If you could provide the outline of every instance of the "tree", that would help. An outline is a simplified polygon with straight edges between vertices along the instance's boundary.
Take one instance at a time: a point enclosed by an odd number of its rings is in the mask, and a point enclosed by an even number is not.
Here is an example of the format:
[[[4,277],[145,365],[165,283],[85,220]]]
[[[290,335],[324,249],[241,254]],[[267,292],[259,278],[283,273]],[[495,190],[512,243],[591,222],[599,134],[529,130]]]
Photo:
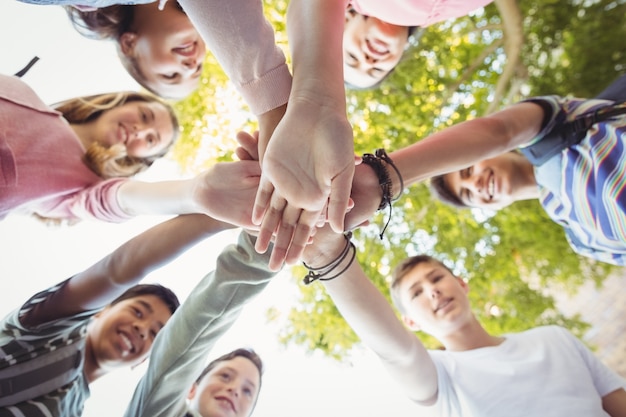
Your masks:
[[[593,2],[544,0],[497,0],[486,7],[468,16],[423,29],[415,37],[401,64],[379,89],[371,91],[349,91],[347,95],[349,116],[354,126],[356,152],[360,154],[381,147],[391,150],[407,146],[436,131],[464,120],[481,116],[531,95],[551,94],[592,96],[624,72],[626,2],[603,0]],[[359,260],[376,285],[387,295],[389,269],[405,256],[420,252],[435,255],[468,280],[477,315],[490,331],[501,333],[549,323],[562,324],[580,336],[587,326],[576,317],[565,317],[555,309],[553,299],[541,290],[553,283],[573,290],[585,280],[592,279],[599,283],[614,267],[576,256],[568,246],[561,228],[550,220],[536,202],[519,203],[497,213],[452,209],[432,199],[426,184],[418,184],[405,191],[402,199],[394,205],[385,239],[381,241],[377,235],[389,213],[378,213],[373,226],[355,232]],[[183,136],[176,145],[176,159],[192,173],[217,160],[229,159],[234,146],[234,133],[239,129],[253,130],[255,123],[213,59],[209,57],[205,66],[202,90],[175,106],[182,119]],[[302,290],[279,336],[282,342],[299,344],[310,350],[318,349],[337,359],[344,358],[358,341],[320,285],[303,286],[299,280],[305,273],[301,266],[293,269],[294,282]],[[286,48],[285,27],[286,1],[265,2],[266,14],[275,25],[278,42]],[[234,123],[228,119],[233,113],[241,115]],[[436,341],[425,338],[427,345],[435,347]],[[267,317],[276,318],[273,310]]]

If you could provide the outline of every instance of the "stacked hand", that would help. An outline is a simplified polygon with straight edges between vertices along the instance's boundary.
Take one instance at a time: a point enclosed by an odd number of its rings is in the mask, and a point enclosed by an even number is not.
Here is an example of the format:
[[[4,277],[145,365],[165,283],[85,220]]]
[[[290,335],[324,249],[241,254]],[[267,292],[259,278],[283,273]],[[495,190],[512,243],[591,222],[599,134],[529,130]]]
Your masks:
[[[376,175],[370,167],[364,164],[360,164],[360,158],[353,158],[353,165],[356,161],[355,174],[351,185],[350,204],[347,211],[342,212],[341,219],[346,231],[367,224],[369,218],[376,212],[382,197],[382,192]],[[241,160],[248,161],[259,160],[259,150],[258,133],[251,135],[245,132],[238,132],[237,139],[240,145],[236,150],[236,154]],[[326,216],[324,212],[315,221],[311,231],[303,242],[299,244],[299,252],[294,259],[289,257],[288,262],[294,262],[300,259],[307,244],[311,242],[312,235],[316,235],[316,226],[321,226],[327,221]],[[282,246],[290,248],[295,245],[285,237]],[[268,240],[276,240],[277,236],[270,233]],[[343,227],[337,231],[333,229],[335,233],[344,231]],[[285,250],[277,255],[284,256]],[[290,238],[295,239],[296,235],[294,233]]]
[[[279,269],[284,262],[293,263],[299,259],[306,244],[321,219],[327,219],[334,231],[342,231],[344,227],[344,216],[350,204],[350,191],[355,168],[352,129],[345,116],[338,116],[337,112],[304,103],[290,102],[285,116],[277,126],[267,147],[261,157],[262,171],[259,189],[255,201],[252,220],[260,229],[256,245],[257,251],[264,252],[274,237],[274,246],[270,261],[270,269]]]

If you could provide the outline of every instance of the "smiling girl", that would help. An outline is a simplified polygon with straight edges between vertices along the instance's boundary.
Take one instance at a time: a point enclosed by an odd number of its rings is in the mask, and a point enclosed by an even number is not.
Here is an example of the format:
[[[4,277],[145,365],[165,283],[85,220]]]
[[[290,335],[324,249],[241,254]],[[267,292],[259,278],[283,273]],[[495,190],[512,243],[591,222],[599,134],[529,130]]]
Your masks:
[[[103,40],[112,40],[116,42],[119,57],[124,67],[133,78],[146,89],[162,98],[181,99],[192,93],[197,87],[199,82],[206,50],[204,42],[186,15],[176,1],[169,1],[160,9],[158,3],[127,5],[117,5],[101,8],[91,8],[87,10],[73,6],[64,6],[75,28],[83,35],[89,38]]]
[[[170,215],[202,212],[229,223],[248,226],[252,204],[260,173],[258,163],[251,161],[219,164],[189,180],[144,182],[129,178],[148,168],[157,159],[163,156],[172,145],[178,133],[178,123],[171,107],[151,95],[133,92],[113,93],[71,99],[52,107],[45,105],[32,89],[18,78],[0,75],[0,220],[10,213],[34,214],[47,219],[68,220],[72,221],[89,218],[112,222],[121,222],[141,214],[157,214]],[[226,187],[237,200],[232,200],[224,211],[220,204],[225,198],[214,198],[214,193],[223,191],[224,178],[237,178],[237,183]]]

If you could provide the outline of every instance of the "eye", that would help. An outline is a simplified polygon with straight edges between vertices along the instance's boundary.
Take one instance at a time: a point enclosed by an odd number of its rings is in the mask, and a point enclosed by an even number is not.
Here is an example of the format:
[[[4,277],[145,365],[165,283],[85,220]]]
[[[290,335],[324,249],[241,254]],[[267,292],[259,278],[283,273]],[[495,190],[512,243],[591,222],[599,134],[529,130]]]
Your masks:
[[[158,333],[159,332],[151,329],[150,332],[151,338],[154,339]]]
[[[437,275],[433,278],[432,282],[437,282],[443,278],[443,275]]]
[[[143,317],[143,313],[142,311],[138,309],[133,307],[134,312],[136,317],[141,318]]]
[[[417,289],[413,294],[413,298],[412,296],[413,299],[417,297],[422,293],[422,289],[421,288]]]
[[[142,110],[141,113],[141,119],[145,124],[148,120],[148,116],[147,112]]]
[[[246,387],[246,388],[243,389],[243,393],[247,396],[250,397],[254,394],[253,393],[251,389]]]
[[[220,376],[224,381],[226,381],[230,380],[230,374],[223,372],[225,373],[221,373]]]

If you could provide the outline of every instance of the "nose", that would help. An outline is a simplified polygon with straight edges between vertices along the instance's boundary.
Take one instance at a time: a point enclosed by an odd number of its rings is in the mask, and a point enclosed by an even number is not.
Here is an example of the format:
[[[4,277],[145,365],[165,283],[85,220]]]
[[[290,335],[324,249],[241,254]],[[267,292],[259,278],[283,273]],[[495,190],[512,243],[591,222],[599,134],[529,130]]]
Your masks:
[[[438,298],[441,294],[440,290],[435,286],[431,286],[429,290],[431,299],[435,299]]]
[[[198,68],[198,57],[194,56],[192,57],[187,57],[182,60],[181,63],[184,69],[191,73],[195,72]]]
[[[239,397],[239,391],[234,385],[234,383],[228,387],[227,390],[230,393],[236,397]]]
[[[145,340],[147,338],[148,332],[146,326],[142,324],[135,324],[134,327],[135,330],[141,339]]]
[[[465,178],[461,178],[461,186],[477,194],[481,194],[484,189],[484,182],[482,176],[477,174],[473,174]]]
[[[373,65],[379,61],[378,59],[373,57],[366,51],[364,51],[363,54],[364,60],[367,64],[372,65]]]

